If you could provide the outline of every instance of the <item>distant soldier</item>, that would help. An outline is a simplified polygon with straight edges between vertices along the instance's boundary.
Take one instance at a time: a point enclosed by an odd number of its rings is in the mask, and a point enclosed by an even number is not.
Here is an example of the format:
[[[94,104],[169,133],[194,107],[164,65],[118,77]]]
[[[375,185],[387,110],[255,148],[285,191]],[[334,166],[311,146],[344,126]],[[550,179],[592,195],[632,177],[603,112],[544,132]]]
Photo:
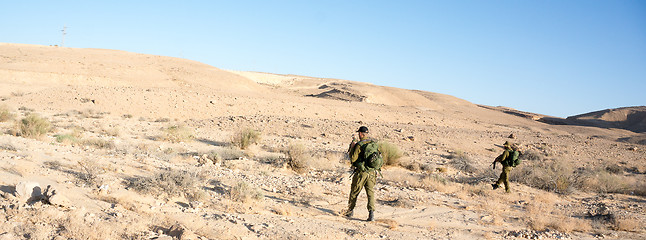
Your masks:
[[[369,157],[367,147],[376,146],[376,142],[368,137],[369,129],[362,125],[358,130],[359,141],[357,141],[355,137],[349,147],[348,153],[354,170],[353,175],[347,210],[342,214],[346,217],[352,217],[354,208],[359,194],[364,186],[368,200],[367,208],[369,212],[369,216],[367,221],[374,221],[375,197],[374,187],[376,183],[376,168],[370,168],[366,163]]]
[[[511,169],[516,166],[520,163],[518,147],[516,144],[512,144],[507,141],[503,144],[505,149],[503,153],[496,158],[493,163],[493,169],[495,169],[496,162],[500,162],[502,164],[503,168],[499,178],[492,186],[494,190],[500,187],[500,185],[504,183],[506,192],[509,193],[510,191],[509,181],[508,180]]]

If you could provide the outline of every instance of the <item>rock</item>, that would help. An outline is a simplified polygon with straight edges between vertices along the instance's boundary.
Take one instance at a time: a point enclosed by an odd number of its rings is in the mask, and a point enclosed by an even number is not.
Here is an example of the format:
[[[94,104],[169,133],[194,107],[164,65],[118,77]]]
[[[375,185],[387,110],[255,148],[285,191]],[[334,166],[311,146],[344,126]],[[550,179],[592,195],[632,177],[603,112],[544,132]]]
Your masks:
[[[165,235],[164,236],[163,234],[159,236],[153,239],[157,240],[173,240],[173,237]]]
[[[0,236],[0,240],[9,240],[20,239],[18,238],[11,233],[7,232],[3,233],[1,233]]]
[[[36,201],[43,199],[43,196],[41,192],[42,190],[38,182],[21,182],[16,185],[16,189],[15,193],[16,197],[18,197],[21,202],[25,202],[28,203]]]
[[[509,135],[508,138],[513,139],[517,138],[516,137],[513,133]]]
[[[48,185],[47,189],[45,193],[47,200],[51,205],[63,207],[68,208],[72,208],[73,206],[72,202],[59,191]]]

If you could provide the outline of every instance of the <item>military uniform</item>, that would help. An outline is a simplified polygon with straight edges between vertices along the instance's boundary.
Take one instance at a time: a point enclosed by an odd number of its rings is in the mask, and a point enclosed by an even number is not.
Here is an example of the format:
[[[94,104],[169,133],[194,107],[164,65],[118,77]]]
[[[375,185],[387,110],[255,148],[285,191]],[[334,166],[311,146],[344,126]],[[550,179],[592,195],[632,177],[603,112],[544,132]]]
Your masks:
[[[367,168],[363,165],[365,160],[363,154],[361,154],[366,143],[367,143],[373,140],[366,137],[362,137],[359,142],[353,141],[350,145],[348,153],[354,170],[348,203],[348,207],[344,215],[348,217],[352,216],[353,209],[356,205],[357,198],[363,188],[365,188],[367,197],[368,199],[367,208],[369,212],[369,216],[368,221],[372,221],[374,218],[375,204],[375,195],[374,188],[376,184],[376,170]],[[367,128],[361,127],[358,133],[364,128],[367,134]]]
[[[509,142],[505,142],[504,145],[505,149],[504,152],[495,159],[494,163],[499,162],[502,164],[503,168],[499,178],[494,184],[492,184],[494,190],[501,186],[500,185],[504,184],[506,192],[510,192],[509,175],[512,168],[505,160],[509,157],[513,150],[512,149]]]

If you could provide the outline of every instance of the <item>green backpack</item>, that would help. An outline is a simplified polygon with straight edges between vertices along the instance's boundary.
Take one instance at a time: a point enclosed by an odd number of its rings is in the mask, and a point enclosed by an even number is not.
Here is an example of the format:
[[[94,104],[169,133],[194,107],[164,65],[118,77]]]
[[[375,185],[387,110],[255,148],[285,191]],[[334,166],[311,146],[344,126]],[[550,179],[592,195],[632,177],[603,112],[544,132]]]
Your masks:
[[[363,158],[365,162],[365,167],[369,168],[370,169],[374,169],[380,171],[384,163],[382,155],[380,151],[379,152],[379,147],[378,143],[374,140],[370,140],[370,141],[363,145],[362,154],[363,154]]]
[[[519,165],[520,165],[521,161],[520,157],[520,151],[515,151],[513,150],[508,153],[510,153],[507,159],[506,160],[508,166],[515,167]]]

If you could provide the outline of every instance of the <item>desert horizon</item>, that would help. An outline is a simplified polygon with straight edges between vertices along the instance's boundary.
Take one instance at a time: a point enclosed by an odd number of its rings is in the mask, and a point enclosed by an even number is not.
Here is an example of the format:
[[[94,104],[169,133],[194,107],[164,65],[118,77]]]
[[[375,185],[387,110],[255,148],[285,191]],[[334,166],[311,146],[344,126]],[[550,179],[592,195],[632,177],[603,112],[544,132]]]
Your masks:
[[[503,106],[486,106],[445,94],[383,86],[349,80],[246,71],[225,70],[192,60],[105,49],[85,49],[0,42],[0,203],[1,207],[0,239],[643,239],[646,224],[646,106],[621,106],[562,118],[517,110]],[[376,186],[376,222],[367,222],[366,197],[362,191],[353,219],[338,215],[346,206],[350,185],[350,164],[345,152],[358,127],[365,125],[390,153]],[[501,152],[505,140],[520,144],[522,163],[511,171],[511,193],[490,188],[501,172],[490,164]]]

